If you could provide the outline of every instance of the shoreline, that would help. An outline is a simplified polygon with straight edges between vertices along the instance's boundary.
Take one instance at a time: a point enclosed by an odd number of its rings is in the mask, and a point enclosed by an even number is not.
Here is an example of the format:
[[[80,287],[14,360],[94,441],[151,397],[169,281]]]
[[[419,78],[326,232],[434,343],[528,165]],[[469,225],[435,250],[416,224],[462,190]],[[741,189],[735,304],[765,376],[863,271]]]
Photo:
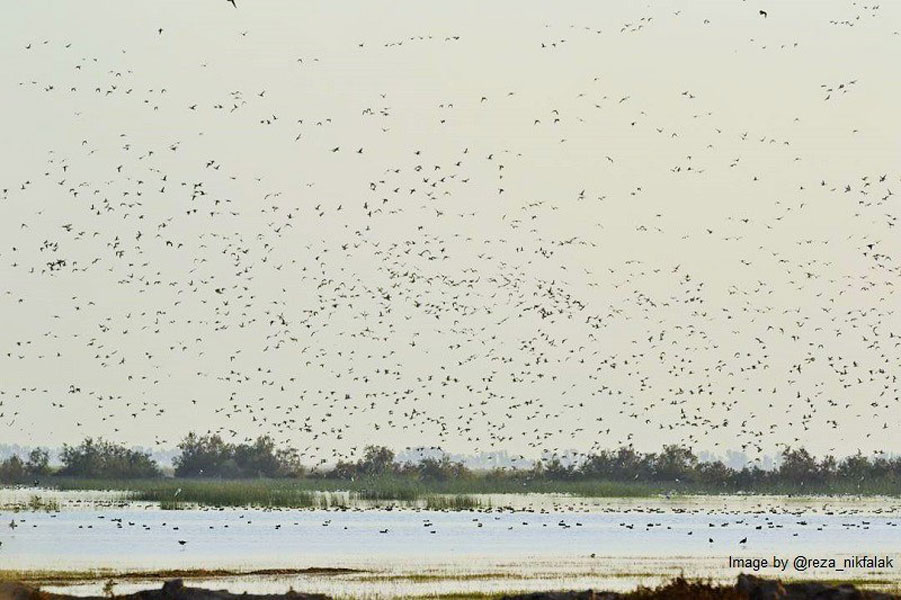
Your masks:
[[[376,509],[385,510],[487,511],[530,510],[536,501],[578,505],[579,510],[586,507],[632,503],[688,506],[699,501],[746,502],[756,499],[777,504],[819,504],[824,502],[901,503],[901,491],[890,495],[873,489],[870,493],[811,490],[786,492],[777,490],[739,491],[683,489],[679,490],[644,490],[641,494],[600,488],[586,495],[586,489],[545,489],[479,490],[459,492],[436,489],[419,494],[367,488],[335,485],[319,488],[309,487],[308,482],[274,483],[270,480],[177,481],[137,480],[133,482],[121,481],[75,480],[63,485],[41,486],[0,486],[0,511],[37,511],[54,512],[87,502],[112,506],[145,505],[173,511],[213,508],[221,509],[332,510]]]
[[[32,584],[40,586],[55,586],[80,585],[110,580],[120,580],[124,582],[185,579],[190,580],[198,580],[257,577],[320,576],[367,573],[368,570],[339,567],[308,567],[299,569],[281,568],[255,569],[248,570],[232,569],[167,569],[140,571],[107,569],[67,570],[54,571],[50,570],[0,570],[0,583],[13,583]]]
[[[687,579],[680,576],[653,588],[639,586],[631,591],[622,592],[589,590],[485,594],[458,594],[445,597],[457,600],[475,599],[522,600],[851,600],[900,600],[901,596],[896,594],[864,589],[857,584],[816,581],[794,581],[764,578],[741,573],[734,584],[713,584],[709,580]],[[331,600],[332,596],[314,593],[298,592],[292,589],[280,594],[236,594],[228,591],[186,586],[182,578],[165,580],[160,588],[146,589],[123,595],[114,594],[112,584],[105,587],[103,596],[75,596],[42,591],[40,587],[19,582],[0,582],[0,600],[108,600],[114,597],[123,600]],[[445,598],[439,595],[431,598]]]
[[[569,584],[562,581],[552,582],[542,573],[530,574],[497,571],[460,573],[437,572],[428,568],[405,572],[374,568],[316,567],[301,568],[276,568],[242,569],[214,568],[127,570],[108,568],[76,570],[0,570],[0,585],[9,584],[28,586],[64,596],[83,598],[102,590],[125,589],[115,597],[130,596],[162,582],[178,580],[187,585],[217,589],[227,588],[251,596],[280,596],[295,589],[316,588],[315,582],[335,578],[340,581],[373,584],[451,584],[470,591],[472,595],[508,596],[512,594],[538,594],[543,589],[527,583],[542,580],[551,589],[580,587],[572,584],[578,580],[584,585],[599,585],[609,591],[624,594],[636,589],[653,589],[681,579],[723,587],[736,578],[735,574],[705,575],[697,572],[686,574],[684,569],[655,572],[589,572],[568,574]],[[901,577],[886,572],[882,577],[858,577],[838,578],[813,574],[797,576],[741,572],[737,577],[779,581],[782,585],[812,584],[835,586],[854,586],[863,590],[901,594]],[[489,588],[477,591],[470,585],[481,582],[503,580],[512,583],[508,588]],[[402,593],[402,597],[437,596],[448,595],[446,586],[443,592],[418,594]],[[619,579],[633,582],[620,586],[611,583]],[[357,596],[346,591],[335,595],[350,598]],[[322,588],[315,592],[330,595]],[[402,588],[393,587],[394,594]]]

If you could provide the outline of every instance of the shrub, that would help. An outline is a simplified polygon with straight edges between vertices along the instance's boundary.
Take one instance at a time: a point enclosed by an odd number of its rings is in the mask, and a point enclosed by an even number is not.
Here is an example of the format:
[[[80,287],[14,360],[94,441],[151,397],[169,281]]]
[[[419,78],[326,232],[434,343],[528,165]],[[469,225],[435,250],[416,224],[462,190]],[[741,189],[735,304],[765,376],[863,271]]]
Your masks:
[[[148,453],[130,449],[124,446],[99,439],[86,438],[79,446],[64,445],[61,457],[63,465],[58,474],[69,476],[112,479],[148,478],[159,477],[161,473],[157,464]]]

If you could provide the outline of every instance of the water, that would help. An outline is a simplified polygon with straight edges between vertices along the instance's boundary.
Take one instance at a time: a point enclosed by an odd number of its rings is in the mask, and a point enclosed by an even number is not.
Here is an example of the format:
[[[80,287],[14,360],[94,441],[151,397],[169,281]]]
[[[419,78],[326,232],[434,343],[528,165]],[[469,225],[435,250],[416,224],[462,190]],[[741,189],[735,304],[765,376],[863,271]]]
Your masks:
[[[239,571],[341,567],[364,570],[360,573],[239,577],[192,583],[241,591],[303,590],[366,597],[558,588],[628,588],[638,584],[653,585],[676,573],[730,580],[742,570],[728,567],[728,557],[808,556],[837,558],[862,553],[892,555],[901,563],[901,504],[897,499],[867,498],[702,497],[637,499],[587,499],[531,495],[491,497],[492,510],[443,512],[409,509],[378,510],[359,508],[332,510],[196,509],[163,512],[154,505],[107,501],[93,506],[77,493],[63,494],[59,512],[0,510],[0,558],[4,569],[72,571],[94,569],[128,572],[173,569],[223,569]],[[847,570],[824,569],[781,575],[899,581],[899,569]],[[100,582],[67,588],[78,593],[97,593]],[[117,588],[119,593],[148,586],[146,582],[132,581]]]

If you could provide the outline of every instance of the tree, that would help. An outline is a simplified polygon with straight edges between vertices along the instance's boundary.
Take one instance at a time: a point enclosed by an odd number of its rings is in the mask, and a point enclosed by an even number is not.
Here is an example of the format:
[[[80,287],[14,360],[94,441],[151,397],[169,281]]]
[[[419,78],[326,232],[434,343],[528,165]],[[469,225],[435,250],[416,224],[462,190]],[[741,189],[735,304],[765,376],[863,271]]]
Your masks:
[[[324,476],[339,479],[353,479],[357,473],[357,464],[349,461],[341,461],[339,460],[333,469],[325,474]]]
[[[579,471],[582,476],[587,478],[604,479],[617,479],[620,471],[617,465],[617,458],[615,454],[607,449],[599,453],[590,455],[583,463],[580,467]]]
[[[865,479],[870,473],[871,465],[867,458],[859,451],[857,454],[849,456],[842,460],[838,467],[838,473],[841,478],[859,482]]]
[[[36,448],[31,451],[25,464],[25,468],[31,476],[42,476],[50,474],[49,459],[49,453],[46,449]]]
[[[819,471],[816,460],[803,447],[796,450],[787,447],[782,453],[782,462],[778,470],[778,474],[780,478],[789,483],[799,483],[803,485],[806,482],[816,481],[818,479]]]
[[[180,454],[173,459],[176,477],[220,477],[229,478],[301,476],[305,471],[297,451],[293,449],[276,449],[275,442],[270,436],[260,436],[253,443],[231,444],[225,442],[217,435],[209,435],[199,436],[191,431],[179,444]]]
[[[225,443],[218,435],[197,436],[194,432],[191,432],[177,445],[181,453],[173,459],[176,477],[211,477],[221,475],[224,463],[232,456],[232,450],[229,444]]]
[[[689,449],[681,447],[677,445],[665,445],[663,450],[656,458],[654,465],[655,479],[663,481],[687,480],[691,478],[698,464],[698,459]]]
[[[443,455],[439,458],[426,458],[420,461],[413,469],[418,475],[420,479],[435,481],[444,481],[450,479],[457,479],[467,477],[470,473],[462,463],[453,461],[447,455]]]
[[[732,482],[735,472],[727,466],[721,461],[717,460],[718,461],[702,463],[696,466],[695,470],[696,474],[695,476],[698,481],[704,483],[724,486]]]
[[[357,464],[357,470],[360,475],[380,475],[392,472],[394,471],[394,453],[389,448],[382,446],[376,446],[368,445],[364,451],[364,456]]]
[[[616,452],[614,463],[615,464],[614,479],[623,480],[649,480],[653,478],[653,467],[656,456],[654,453],[644,454],[637,453],[633,448],[624,446],[619,448]]]
[[[279,464],[276,456],[274,440],[268,436],[261,436],[252,444],[241,444],[233,447],[232,455],[241,475],[247,477],[275,476],[279,469]]]
[[[25,465],[19,456],[13,455],[0,463],[0,482],[9,483],[17,483],[25,480],[27,476]]]
[[[817,476],[818,481],[825,482],[833,480],[837,474],[837,462],[834,456],[830,455],[826,455],[819,463],[817,471],[818,475]]]
[[[18,455],[14,455],[0,462],[0,481],[7,483],[16,483],[23,482],[38,476],[43,476],[50,473],[49,462],[49,453],[47,450],[36,448],[29,453],[27,461],[23,461]]]
[[[574,466],[565,466],[558,457],[554,456],[549,460],[542,461],[540,465],[539,473],[548,479],[555,480],[566,480],[573,479],[577,472]]]
[[[278,466],[276,474],[281,477],[300,478],[306,474],[306,467],[302,464],[302,460],[298,451],[293,448],[283,448],[276,451],[276,458]]]
[[[157,477],[161,475],[159,468],[149,453],[130,449],[124,446],[99,439],[86,438],[79,446],[71,446],[64,444],[61,459],[63,466],[58,474],[62,475],[93,478],[146,478]]]

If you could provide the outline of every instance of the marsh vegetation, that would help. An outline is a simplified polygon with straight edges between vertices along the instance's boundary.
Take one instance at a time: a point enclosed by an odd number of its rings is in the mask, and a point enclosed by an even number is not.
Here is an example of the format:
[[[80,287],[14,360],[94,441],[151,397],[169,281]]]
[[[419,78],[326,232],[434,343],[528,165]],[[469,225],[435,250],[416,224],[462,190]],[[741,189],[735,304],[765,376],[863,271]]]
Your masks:
[[[787,495],[840,494],[897,496],[901,491],[901,458],[850,456],[840,461],[828,456],[818,460],[803,449],[785,449],[777,469],[767,470],[755,467],[732,469],[720,462],[702,462],[687,448],[670,445],[658,453],[641,453],[627,447],[589,454],[580,461],[565,464],[557,458],[537,462],[527,469],[473,470],[444,454],[415,462],[398,462],[389,447],[368,446],[357,462],[341,461],[329,469],[318,471],[303,466],[299,452],[277,448],[271,438],[263,436],[252,443],[230,444],[215,435],[199,436],[190,433],[179,446],[181,453],[174,460],[174,476],[166,477],[150,455],[102,440],[87,439],[78,446],[64,446],[61,469],[51,470],[46,450],[35,450],[24,460],[14,455],[0,464],[0,481],[36,483],[66,490],[119,490],[128,492],[132,499],[159,503],[162,509],[176,510],[188,504],[215,506],[261,506],[303,508],[335,508],[366,500],[372,507],[399,504],[456,510],[486,507],[476,496],[492,494],[553,493],[582,497],[645,497],[657,495],[750,493]]]

